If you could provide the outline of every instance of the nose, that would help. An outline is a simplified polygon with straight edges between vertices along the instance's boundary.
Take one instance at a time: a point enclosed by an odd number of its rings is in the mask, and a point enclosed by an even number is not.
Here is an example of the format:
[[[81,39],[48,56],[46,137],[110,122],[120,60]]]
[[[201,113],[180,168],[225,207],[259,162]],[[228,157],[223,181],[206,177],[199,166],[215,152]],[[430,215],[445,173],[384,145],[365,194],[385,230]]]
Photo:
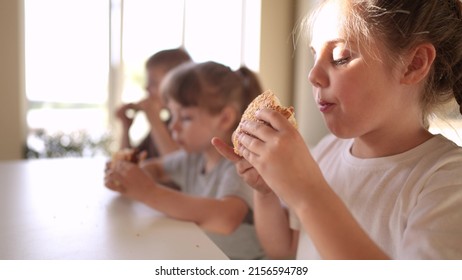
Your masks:
[[[171,132],[178,132],[180,128],[179,122],[177,117],[172,114],[171,117],[170,121],[169,122],[168,127]]]
[[[329,86],[329,79],[328,74],[323,67],[319,62],[315,62],[313,66],[309,72],[308,77],[309,82],[315,87],[320,88]]]
[[[151,97],[156,95],[157,93],[157,88],[156,88],[152,86],[148,86],[147,88],[146,86],[146,90],[148,94],[148,96],[150,96]]]
[[[179,133],[180,129],[179,122],[176,117],[172,116],[168,124],[168,128],[170,132],[172,139],[176,142],[178,142],[179,137]]]

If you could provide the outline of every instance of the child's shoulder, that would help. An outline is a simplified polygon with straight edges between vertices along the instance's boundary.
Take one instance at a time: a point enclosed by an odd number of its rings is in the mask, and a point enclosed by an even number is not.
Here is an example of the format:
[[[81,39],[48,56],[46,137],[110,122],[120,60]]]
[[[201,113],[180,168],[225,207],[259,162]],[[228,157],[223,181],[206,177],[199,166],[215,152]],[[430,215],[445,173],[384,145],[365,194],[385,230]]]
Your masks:
[[[425,158],[433,161],[435,165],[440,166],[445,166],[450,165],[454,167],[462,170],[462,148],[453,142],[442,135],[438,134],[433,137],[429,142],[426,149]]]

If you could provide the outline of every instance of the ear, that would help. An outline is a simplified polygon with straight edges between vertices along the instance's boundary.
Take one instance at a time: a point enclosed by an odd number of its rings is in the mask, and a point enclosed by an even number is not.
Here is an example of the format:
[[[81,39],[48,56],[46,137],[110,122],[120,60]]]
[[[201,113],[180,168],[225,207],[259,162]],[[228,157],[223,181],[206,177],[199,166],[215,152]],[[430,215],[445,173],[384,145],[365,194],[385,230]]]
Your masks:
[[[416,48],[412,50],[408,57],[408,58],[404,75],[402,77],[401,82],[404,84],[414,84],[418,83],[424,79],[427,75],[431,68],[436,55],[436,51],[433,45],[429,43],[425,43],[417,46]]]
[[[235,108],[229,105],[222,109],[222,110],[219,115],[219,126],[226,130],[226,131],[231,130],[231,128],[235,125],[237,116],[237,112]]]

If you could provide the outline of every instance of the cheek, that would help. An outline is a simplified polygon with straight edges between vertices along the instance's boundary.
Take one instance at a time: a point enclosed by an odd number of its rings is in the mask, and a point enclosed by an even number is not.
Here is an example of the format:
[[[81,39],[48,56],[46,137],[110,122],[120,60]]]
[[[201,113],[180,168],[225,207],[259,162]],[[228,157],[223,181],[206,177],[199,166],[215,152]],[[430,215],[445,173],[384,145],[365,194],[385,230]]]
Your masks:
[[[369,75],[371,69],[367,70],[363,67],[359,67],[347,75],[340,77],[336,86],[335,92],[337,92],[337,96],[343,105],[347,105],[350,107],[361,107],[365,106],[374,102],[375,96],[376,91],[381,88],[382,80],[377,79],[376,75]]]
[[[335,92],[335,96],[338,100],[342,106],[350,106],[356,102],[361,100],[364,93],[363,93],[366,89],[364,82],[363,82],[355,76],[345,76],[338,78],[332,85],[334,86],[333,91]]]
[[[187,122],[182,125],[181,134],[183,138],[190,142],[194,142],[199,136],[203,134],[203,127],[204,126],[199,123],[191,122]]]

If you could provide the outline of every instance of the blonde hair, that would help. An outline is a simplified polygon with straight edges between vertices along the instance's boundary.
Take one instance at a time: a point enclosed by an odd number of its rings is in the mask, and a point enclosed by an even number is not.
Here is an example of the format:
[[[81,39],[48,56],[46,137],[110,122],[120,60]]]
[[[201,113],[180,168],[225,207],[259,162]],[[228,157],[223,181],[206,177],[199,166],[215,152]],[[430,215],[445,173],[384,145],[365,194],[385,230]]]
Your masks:
[[[384,46],[380,49],[385,53],[372,53],[375,57],[384,58],[385,63],[399,63],[407,52],[421,43],[430,43],[436,48],[436,57],[426,82],[425,90],[421,98],[423,112],[425,119],[439,106],[455,99],[459,105],[462,115],[462,2],[458,0],[351,0],[344,2],[340,0],[334,0],[345,4],[344,14],[343,31],[347,41],[358,45],[362,51],[374,52],[369,46],[373,44]],[[316,18],[317,14],[325,4],[333,0],[322,0],[306,22],[311,26]]]

